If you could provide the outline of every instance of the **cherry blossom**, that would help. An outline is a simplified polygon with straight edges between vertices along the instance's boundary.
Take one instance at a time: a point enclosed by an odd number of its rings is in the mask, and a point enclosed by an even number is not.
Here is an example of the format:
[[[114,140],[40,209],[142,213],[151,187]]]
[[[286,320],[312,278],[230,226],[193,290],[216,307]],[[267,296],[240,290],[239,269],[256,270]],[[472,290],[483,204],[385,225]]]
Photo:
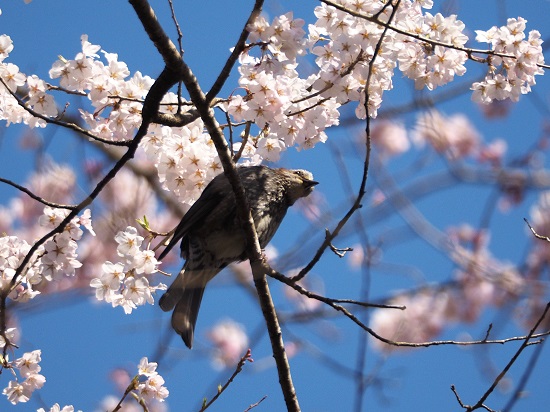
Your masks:
[[[23,356],[12,362],[7,361],[13,371],[18,370],[21,380],[16,379],[9,382],[7,387],[2,392],[13,405],[21,402],[27,402],[35,390],[42,388],[46,380],[44,376],[40,374],[41,368],[39,364],[41,360],[41,350],[33,350],[35,351],[23,353]]]
[[[137,391],[140,397],[144,399],[147,402],[154,400],[162,402],[168,397],[169,393],[168,389],[164,386],[165,380],[156,371],[157,363],[147,361],[149,360],[145,357],[141,359],[138,368],[138,375],[148,378],[144,381],[139,383],[137,387]]]
[[[435,151],[444,154],[449,158],[454,160],[470,156],[477,152],[481,141],[481,137],[477,131],[467,118],[460,114],[449,116],[443,115],[437,111],[433,110],[426,113],[422,113],[418,118],[417,124],[412,135],[412,140],[417,144],[421,146],[427,143],[431,145]]]
[[[387,158],[407,152],[410,147],[410,143],[406,129],[403,124],[396,122],[383,120],[385,121],[376,122],[371,133],[371,138],[373,143],[380,151],[382,158]],[[364,141],[364,136],[362,136],[362,141]]]
[[[153,294],[158,290],[165,290],[167,286],[161,283],[153,287],[145,276],[156,273],[159,263],[154,256],[154,251],[141,249],[144,238],[139,235],[136,227],[128,226],[125,230],[117,233],[114,240],[118,243],[117,252],[122,261],[115,263],[107,261],[102,265],[102,275],[91,280],[90,285],[95,291],[96,299],[111,303],[113,307],[121,306],[126,314],[130,314],[136,308],[147,303],[154,304]]]
[[[49,412],[74,412],[75,408],[71,405],[67,405],[63,407],[59,407],[61,406],[57,403],[56,402],[49,410]],[[40,408],[36,411],[39,412],[47,412],[44,408]]]
[[[535,76],[543,74],[543,70],[540,66],[544,61],[542,50],[542,40],[539,32],[535,30],[531,31],[527,37],[524,33],[527,21],[520,17],[516,19],[512,18],[508,19],[506,26],[494,27],[486,31],[476,30],[476,41],[489,43],[496,55],[488,59],[489,69],[484,81],[474,83],[471,87],[474,91],[473,100],[482,103],[489,103],[495,100],[511,99],[513,101],[518,101],[520,95],[528,93],[536,82]]]
[[[506,100],[516,101],[536,84],[536,76],[543,74],[542,38],[536,29],[526,34],[527,21],[520,17],[508,20],[505,26],[476,31],[476,41],[488,44],[489,51],[467,49],[467,27],[454,15],[432,14],[426,11],[434,6],[431,0],[402,0],[397,6],[380,1],[334,1],[353,13],[322,3],[314,9],[316,21],[309,26],[289,12],[269,20],[260,15],[249,27],[248,43],[238,59],[238,86],[213,108],[227,115],[232,130],[247,128],[230,148],[246,166],[279,159],[288,148],[309,149],[327,140],[327,128],[338,125],[343,106],[352,105],[358,118],[376,117],[387,93],[394,88],[394,74],[403,75],[418,89],[434,90],[465,74],[468,60],[487,66],[486,78],[471,85],[473,100],[482,104]],[[115,238],[86,240],[82,226],[95,237],[89,209],[39,246],[22,273],[15,277],[34,240],[59,227],[69,214],[68,209],[26,203],[19,198],[0,210],[2,231],[13,234],[0,236],[0,288],[7,297],[22,304],[47,291],[72,287],[80,281],[90,285],[98,301],[104,301],[129,313],[141,305],[154,303],[153,294],[167,286],[151,282],[160,265],[146,240],[135,227],[117,227]],[[59,57],[48,70],[52,85],[34,74],[26,75],[10,57],[15,45],[9,36],[0,34],[0,119],[8,125],[22,123],[32,127],[46,127],[49,120],[63,120],[57,109],[64,104],[55,100],[52,91],[77,94],[85,103],[77,110],[87,128],[88,137],[105,142],[126,142],[133,138],[142,121],[141,110],[154,79],[138,71],[132,72],[117,54],[102,49],[83,34],[80,39],[80,51],[72,58]],[[471,229],[451,233],[451,257],[457,266],[452,276],[457,289],[396,295],[392,303],[408,306],[406,311],[378,310],[373,313],[372,328],[387,338],[417,342],[432,339],[449,321],[472,321],[486,305],[500,305],[531,287],[512,265],[490,254],[486,235]],[[185,209],[193,204],[214,176],[222,172],[221,162],[201,118],[181,127],[151,125],[136,155],[136,162],[155,169],[163,189],[173,194]],[[471,123],[462,115],[447,116],[435,111],[421,114],[410,138],[415,144],[428,146],[452,161],[472,158],[496,168],[500,167],[507,147],[500,139],[486,145]],[[19,375],[2,391],[12,403],[24,402],[46,382],[40,367],[40,350],[24,353],[9,365]],[[50,164],[48,169],[34,175],[28,188],[51,202],[71,203],[76,187],[76,175],[68,167]],[[235,365],[249,343],[243,326],[228,319],[217,324],[210,332],[216,366]],[[131,173],[121,172],[102,193],[105,203],[135,212],[139,201],[156,214],[155,200],[136,198],[140,183]],[[404,124],[384,122],[376,124],[371,137],[383,160],[407,152],[411,146]],[[142,399],[162,401],[169,395],[155,363],[143,358],[137,370],[142,379],[135,391]],[[164,96],[159,112],[187,114],[194,106],[171,91]],[[539,244],[529,252],[527,267],[534,276],[549,262],[548,246]],[[546,218],[550,195],[544,193],[532,211],[532,221],[541,230],[550,225]],[[302,310],[315,310],[320,303],[289,291],[287,297]],[[16,328],[6,328],[0,337],[0,347],[14,346]],[[314,222],[322,213],[311,206],[306,212]],[[105,212],[105,221],[120,223],[114,212]],[[54,405],[50,411],[73,411],[74,407]],[[304,69],[302,56],[311,56],[311,67]],[[365,257],[357,253],[355,265]],[[372,198],[381,202],[379,191]],[[85,257],[90,269],[82,268]],[[465,302],[464,307],[457,307],[456,301]]]
[[[208,337],[215,347],[212,357],[213,365],[217,368],[234,367],[235,365],[243,355],[248,347],[248,338],[243,325],[230,319],[225,319],[215,324],[208,333]]]

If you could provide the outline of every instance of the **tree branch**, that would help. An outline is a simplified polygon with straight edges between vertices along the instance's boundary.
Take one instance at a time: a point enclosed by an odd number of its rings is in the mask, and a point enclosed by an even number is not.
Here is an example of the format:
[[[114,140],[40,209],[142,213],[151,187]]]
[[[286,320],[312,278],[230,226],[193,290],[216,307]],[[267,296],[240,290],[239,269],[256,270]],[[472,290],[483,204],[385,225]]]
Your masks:
[[[192,102],[195,106],[214,144],[226,175],[235,194],[238,217],[242,225],[247,243],[246,253],[250,261],[262,309],[269,333],[279,376],[279,380],[288,411],[299,411],[300,409],[293,384],[276,314],[266,281],[262,263],[263,258],[253,220],[242,184],[237,174],[227,142],[210,106],[210,101],[204,94],[199,85],[197,80],[189,66],[182,60],[174,45],[167,37],[146,0],[130,0],[150,38],[154,42],[166,63],[178,76],[185,86]],[[252,15],[260,12],[264,1],[258,1],[255,5]],[[217,79],[224,78],[221,74]],[[229,62],[225,67],[231,66]]]
[[[546,306],[543,312],[527,336],[523,339],[523,343],[500,373],[495,379],[491,385],[478,401],[475,405],[469,405],[463,404],[455,389],[454,384],[451,388],[455,394],[460,405],[468,412],[478,409],[483,408],[487,410],[491,410],[484,403],[507,373],[511,367],[516,361],[525,348],[533,343],[531,340],[534,336],[536,331],[546,316],[550,308],[550,301]]]

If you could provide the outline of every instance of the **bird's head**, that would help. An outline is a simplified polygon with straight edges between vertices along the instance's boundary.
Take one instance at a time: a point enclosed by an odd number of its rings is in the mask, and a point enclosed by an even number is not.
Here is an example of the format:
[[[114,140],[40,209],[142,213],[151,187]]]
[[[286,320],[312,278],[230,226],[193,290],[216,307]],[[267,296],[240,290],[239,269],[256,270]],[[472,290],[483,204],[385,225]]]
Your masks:
[[[301,169],[290,170],[288,169],[278,169],[284,176],[285,184],[290,205],[300,198],[308,196],[319,182],[315,181],[311,172]]]

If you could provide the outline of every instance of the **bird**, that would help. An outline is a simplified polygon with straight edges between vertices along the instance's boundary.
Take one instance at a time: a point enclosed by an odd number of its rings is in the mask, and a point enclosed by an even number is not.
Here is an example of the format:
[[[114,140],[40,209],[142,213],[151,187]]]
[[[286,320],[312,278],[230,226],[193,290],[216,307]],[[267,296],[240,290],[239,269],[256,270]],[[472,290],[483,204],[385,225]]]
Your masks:
[[[160,255],[159,260],[163,259],[176,244],[181,240],[181,257],[185,259],[183,267],[171,285],[159,300],[159,307],[166,312],[172,310],[171,323],[173,328],[181,337],[188,348],[192,348],[196,322],[206,284],[230,263],[246,260],[246,238],[238,217],[235,196],[231,185],[225,174],[221,172],[208,184],[196,202],[192,205],[174,231],[174,235]],[[256,166],[239,166],[236,170],[244,188],[262,251],[266,247],[274,235],[290,207],[299,199],[310,195],[317,183],[309,171],[300,169],[271,168],[263,165]]]

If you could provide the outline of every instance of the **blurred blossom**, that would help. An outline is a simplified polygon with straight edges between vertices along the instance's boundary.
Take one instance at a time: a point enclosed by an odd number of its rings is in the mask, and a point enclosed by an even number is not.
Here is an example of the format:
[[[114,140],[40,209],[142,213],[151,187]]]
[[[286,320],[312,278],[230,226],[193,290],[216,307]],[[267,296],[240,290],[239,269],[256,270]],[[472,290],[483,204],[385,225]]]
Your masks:
[[[382,256],[382,249],[379,247],[365,246],[359,243],[353,245],[352,250],[346,253],[347,260],[350,267],[354,269],[360,269],[366,261],[367,258],[370,264],[379,262]]]
[[[383,191],[379,190],[381,189],[376,188],[373,192],[371,198],[371,203],[373,206],[377,206],[386,200],[386,196]]]
[[[449,232],[454,245],[452,253],[453,261],[459,265],[454,277],[459,284],[455,291],[457,302],[462,302],[456,305],[455,316],[461,321],[475,321],[483,309],[489,305],[498,306],[510,300],[515,300],[524,292],[526,285],[525,280],[512,263],[502,261],[494,257],[489,249],[489,233],[485,230],[476,230],[467,225],[463,225],[456,229],[450,228]]]
[[[107,203],[112,211],[118,215],[118,220],[122,221],[121,226],[115,227],[116,231],[123,229],[122,225],[127,225],[133,223],[136,217],[145,215],[150,216],[154,215],[157,205],[157,201],[153,192],[150,186],[145,179],[138,177],[132,172],[123,168],[109,183],[101,194],[101,199]]]
[[[497,139],[492,142],[488,144],[482,146],[479,152],[478,158],[481,163],[487,163],[494,167],[501,166],[505,154],[507,150],[507,142],[502,139]]]
[[[530,222],[532,226],[536,229],[537,233],[547,236],[550,235],[550,191],[545,191],[540,194],[537,203],[531,208],[530,213]]]
[[[529,222],[534,229],[539,235],[546,236],[550,236],[550,191],[545,191],[540,194],[537,203],[531,207]],[[541,276],[546,267],[550,264],[550,242],[542,241],[533,237],[532,242],[527,261],[530,277],[537,279]],[[528,235],[532,237],[532,233],[526,228]]]
[[[447,287],[437,288],[426,288],[420,292],[410,295],[403,294],[392,299],[387,303],[406,306],[404,311],[389,309],[376,309],[371,320],[371,326],[375,332],[387,339],[415,343],[434,340],[444,327],[456,322],[475,322],[488,306],[500,306],[512,301],[517,301],[526,289],[526,280],[511,263],[501,261],[492,256],[489,250],[489,235],[486,230],[477,230],[467,225],[448,229],[453,248],[451,254],[453,261],[460,267],[455,271],[453,284]],[[397,348],[375,339],[375,346],[383,350],[393,350]]]
[[[284,344],[286,354],[288,358],[291,358],[295,356],[300,352],[301,346],[298,342],[293,341],[289,341]]]
[[[499,200],[499,208],[504,211],[506,211],[512,207],[518,205],[523,202],[529,178],[528,173],[521,170],[518,169],[514,170],[506,171],[499,177],[500,189],[503,195]]]
[[[347,253],[348,260],[347,258],[348,263],[351,268],[356,269],[361,268],[364,262],[364,257],[365,255],[363,246],[360,244],[356,244],[352,246],[353,250]]]
[[[243,325],[230,319],[226,319],[217,323],[208,333],[208,337],[215,347],[212,357],[213,366],[218,369],[222,369],[228,367],[234,367],[245,354],[248,348],[249,343],[248,338]]]
[[[316,190],[307,197],[300,198],[295,205],[296,208],[301,211],[308,221],[313,222],[318,222],[321,217],[322,219],[323,210],[327,210],[327,204],[325,196],[321,192]]]
[[[490,239],[490,235],[487,230],[477,229],[468,224],[461,224],[463,225],[449,227],[446,232],[447,232],[451,241],[456,244],[469,246],[476,251],[486,249]]]
[[[400,122],[395,122],[387,120],[382,120],[375,123],[371,133],[372,142],[380,151],[382,158],[387,158],[399,155],[409,150],[410,144],[405,126]]]
[[[370,326],[376,333],[384,338],[399,342],[421,343],[431,340],[438,335],[447,322],[446,314],[449,303],[449,297],[447,293],[427,290],[411,296],[407,295],[401,295],[392,299],[388,304],[405,306],[406,310],[392,309],[376,309],[372,314]],[[388,351],[402,348],[386,344],[376,338],[372,338],[373,346],[379,350]]]
[[[114,395],[109,395],[102,399],[98,407],[94,412],[101,412],[110,411],[114,411],[120,401],[120,397],[112,396]],[[134,400],[125,400],[122,404],[121,412],[143,412],[143,408]],[[148,409],[151,411],[151,408]]]
[[[506,117],[509,113],[513,105],[510,100],[494,100],[488,104],[479,104],[479,107],[485,116],[489,119],[494,119]]]
[[[50,162],[47,167],[32,176],[28,186],[31,191],[46,198],[47,200],[59,203],[70,203],[76,183],[76,175],[70,166],[60,165]]]
[[[470,122],[467,117],[461,114],[457,114],[450,116],[446,116],[435,110],[420,114],[418,118],[413,134],[413,141],[420,146],[427,144],[431,145],[436,152],[447,155],[451,160],[457,160],[474,154],[479,147],[481,140],[481,136]]]
[[[118,392],[124,392],[130,383],[132,378],[130,376],[127,370],[120,368],[112,370],[109,376],[112,381],[113,381]]]
[[[34,150],[38,149],[42,146],[43,142],[41,137],[36,131],[36,129],[28,129],[24,133],[19,141],[19,145],[22,149],[27,150]]]

